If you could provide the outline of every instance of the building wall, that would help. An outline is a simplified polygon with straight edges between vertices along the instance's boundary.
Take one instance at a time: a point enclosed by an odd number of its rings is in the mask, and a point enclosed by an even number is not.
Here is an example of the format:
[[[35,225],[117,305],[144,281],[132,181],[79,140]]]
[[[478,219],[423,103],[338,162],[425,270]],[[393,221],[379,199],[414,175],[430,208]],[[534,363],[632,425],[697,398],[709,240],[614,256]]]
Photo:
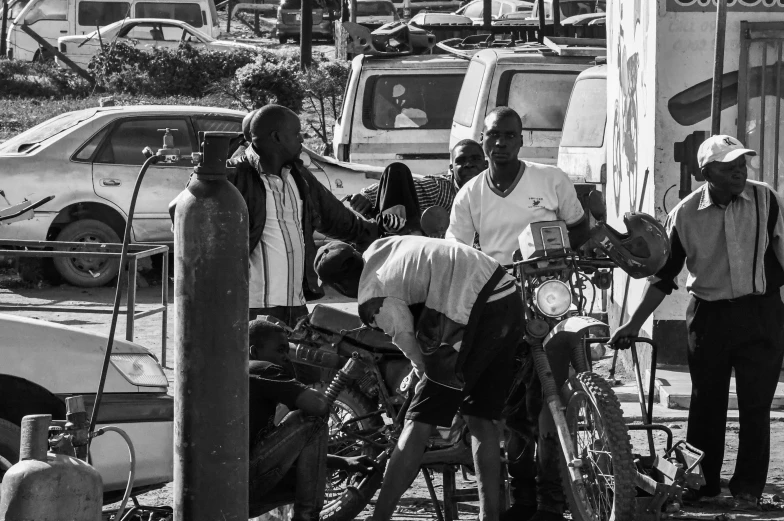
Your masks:
[[[621,224],[622,213],[639,204],[640,197],[644,197],[642,211],[653,214],[663,223],[667,214],[679,201],[680,168],[673,158],[674,143],[682,141],[695,130],[710,130],[710,102],[716,27],[715,0],[611,0],[608,24],[608,60],[611,75],[608,79],[608,116],[614,123],[608,148],[608,174],[607,200],[610,224]],[[683,272],[678,281],[681,289],[667,298],[644,328],[644,335],[662,343],[659,362],[685,363],[685,330],[683,319],[689,298],[684,289],[685,277]],[[724,71],[731,74],[739,69],[741,22],[784,21],[784,0],[728,0]],[[644,281],[631,281],[626,308],[622,313],[627,275],[617,270],[610,309],[611,327],[625,320],[638,305]],[[737,100],[722,111],[721,133],[737,136]],[[646,170],[649,174],[646,189],[642,190]],[[692,179],[692,189],[701,185]]]

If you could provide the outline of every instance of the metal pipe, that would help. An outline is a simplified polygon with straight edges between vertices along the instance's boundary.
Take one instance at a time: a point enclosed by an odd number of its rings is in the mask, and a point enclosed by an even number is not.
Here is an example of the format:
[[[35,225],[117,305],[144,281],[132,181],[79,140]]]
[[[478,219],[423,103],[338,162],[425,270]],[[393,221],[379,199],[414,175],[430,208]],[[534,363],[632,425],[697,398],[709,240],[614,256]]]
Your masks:
[[[8,0],[3,0],[2,7],[2,16],[0,28],[0,56],[5,56],[7,51],[6,46],[7,31],[8,13]]]
[[[639,360],[635,343],[632,343],[630,348],[634,366],[636,383],[637,383],[638,398],[641,410],[642,417],[647,419],[647,414],[645,397]],[[656,454],[652,433],[648,430],[648,443],[651,456]]]
[[[248,421],[249,399],[248,368],[248,212],[239,191],[227,180],[226,161],[231,140],[237,134],[220,132],[199,132],[202,158],[188,187],[177,198],[174,220],[175,264],[175,318],[174,503],[174,521],[244,521],[248,519],[249,431]]]
[[[483,0],[483,22],[482,29],[491,32],[492,30],[492,0]]]
[[[722,80],[724,64],[725,40],[727,8],[727,0],[717,0],[717,15],[715,45],[713,86],[711,118],[711,135],[720,134],[721,118],[721,100]]]
[[[765,155],[766,114],[765,113],[767,85],[767,41],[762,41],[762,56],[761,79],[760,104],[760,126],[759,130],[760,140],[758,153],[759,161],[759,181],[766,181],[764,173]],[[777,120],[776,125],[780,124]]]
[[[773,186],[775,191],[778,191],[779,183],[778,179],[779,167],[778,161],[780,145],[779,147],[781,117],[781,72],[782,50],[782,42],[778,40],[777,45],[776,79],[776,111],[774,137],[774,167]]]
[[[552,0],[552,7],[553,29],[553,34],[558,37],[560,30],[560,0]]]

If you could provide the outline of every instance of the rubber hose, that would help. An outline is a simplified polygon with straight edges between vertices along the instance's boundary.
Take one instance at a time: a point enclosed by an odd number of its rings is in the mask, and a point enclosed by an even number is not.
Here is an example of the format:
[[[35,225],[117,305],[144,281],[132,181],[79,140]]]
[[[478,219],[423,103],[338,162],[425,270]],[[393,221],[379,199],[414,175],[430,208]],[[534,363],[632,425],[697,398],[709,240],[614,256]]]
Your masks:
[[[124,430],[114,426],[106,426],[99,429],[94,436],[99,436],[107,432],[114,432],[122,436],[128,446],[130,459],[130,468],[127,486],[119,508],[115,517],[115,519],[121,519],[121,521],[126,521],[124,517],[120,518],[123,514],[131,493],[135,480],[135,473],[136,459],[134,446],[130,438]]]
[[[139,191],[143,178],[148,168],[160,160],[160,156],[152,155],[143,164],[136,179],[128,213],[123,239],[118,277],[109,335],[107,341],[101,374],[90,420],[89,433],[94,432],[100,404],[102,397],[109,365],[118,318],[120,305],[122,297],[122,288],[123,270],[127,262],[132,222]]]
[[[547,400],[551,397],[558,396],[558,392],[552,373],[549,361],[541,343],[531,346],[531,350],[535,366],[535,368],[542,386],[543,395]]]

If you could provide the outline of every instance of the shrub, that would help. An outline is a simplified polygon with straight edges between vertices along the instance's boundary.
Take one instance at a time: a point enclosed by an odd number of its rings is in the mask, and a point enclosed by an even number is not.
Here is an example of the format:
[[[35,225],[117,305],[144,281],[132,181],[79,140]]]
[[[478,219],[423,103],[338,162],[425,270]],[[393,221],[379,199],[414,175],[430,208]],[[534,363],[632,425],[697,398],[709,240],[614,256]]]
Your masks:
[[[82,96],[88,94],[90,90],[90,84],[71,71],[59,67],[53,62],[33,63],[0,58],[0,96],[7,97],[21,97],[25,98],[46,97]]]
[[[213,50],[197,49],[184,42],[175,49],[157,48],[147,52],[125,44],[117,44],[114,49],[108,48],[102,53],[94,57],[89,67],[103,87],[110,91],[134,94],[146,94],[156,96],[204,96],[212,84],[223,78],[232,76],[236,70],[253,61],[255,53],[251,51],[222,52]]]
[[[316,61],[310,69],[301,73],[300,79],[305,95],[306,105],[315,115],[315,122],[311,119],[306,119],[306,122],[324,144],[324,154],[329,156],[332,152],[331,140],[329,134],[329,120],[337,119],[342,103],[343,92],[350,73],[350,66],[346,63],[326,60],[322,57],[321,61]]]
[[[299,65],[298,60],[291,57],[282,57],[269,53],[259,55],[253,62],[236,71],[233,87],[240,95],[245,105],[254,109],[259,108],[269,103],[275,103],[285,106],[298,113],[302,110],[302,102],[305,93],[300,80]]]

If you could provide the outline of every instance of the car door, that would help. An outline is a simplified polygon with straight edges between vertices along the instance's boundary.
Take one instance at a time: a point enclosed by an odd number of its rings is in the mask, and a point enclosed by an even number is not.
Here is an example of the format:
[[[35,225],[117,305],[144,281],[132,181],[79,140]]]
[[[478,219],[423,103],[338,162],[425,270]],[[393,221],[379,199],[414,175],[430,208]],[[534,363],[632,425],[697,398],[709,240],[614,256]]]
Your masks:
[[[94,157],[92,166],[93,186],[96,194],[117,206],[127,215],[136,178],[145,159],[142,150],[148,146],[155,152],[162,147],[164,132],[159,129],[171,129],[175,148],[180,149],[181,159],[174,163],[160,163],[149,168],[146,174],[139,193],[133,223],[134,240],[141,242],[169,242],[173,241],[168,205],[184,188],[193,169],[191,153],[197,149],[189,116],[184,114],[121,118],[115,121]]]

